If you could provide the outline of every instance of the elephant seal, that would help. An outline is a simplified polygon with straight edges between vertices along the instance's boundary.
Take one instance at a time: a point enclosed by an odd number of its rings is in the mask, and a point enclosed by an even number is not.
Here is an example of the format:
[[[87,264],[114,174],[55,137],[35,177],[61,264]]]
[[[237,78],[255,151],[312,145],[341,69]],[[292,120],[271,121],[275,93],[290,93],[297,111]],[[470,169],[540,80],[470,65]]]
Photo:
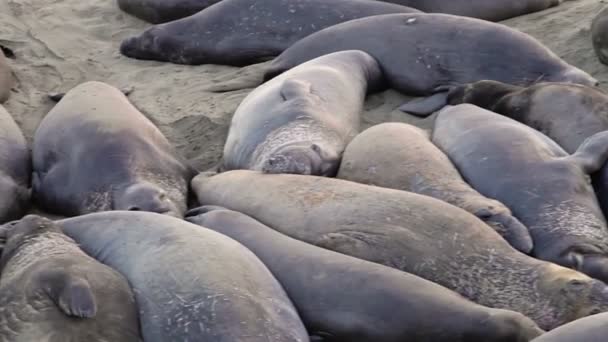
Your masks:
[[[118,0],[118,5],[121,10],[145,21],[155,24],[167,22],[183,18],[194,14],[222,0]]]
[[[601,313],[576,320],[560,327],[559,327],[548,333],[544,334],[532,341],[534,342],[572,342],[576,341],[583,342],[597,342],[604,341],[608,335],[608,313]]]
[[[92,214],[58,221],[66,233],[78,242],[85,252],[120,272],[126,277],[133,288],[140,311],[141,326],[145,342],[188,341],[307,342],[308,335],[294,307],[281,286],[264,265],[253,253],[239,243],[223,235],[173,217],[147,212],[112,211]]]
[[[63,341],[105,341],[128,342],[141,341],[140,336],[137,306],[128,283],[119,273],[91,258],[82,251],[73,240],[63,234],[59,226],[50,220],[34,215],[28,215],[17,223],[2,228],[2,239],[6,239],[0,262],[1,271],[0,284],[0,342]]]
[[[591,27],[591,33],[593,48],[601,63],[608,65],[608,7],[606,7],[593,19]]]
[[[267,60],[279,54],[288,47],[302,38],[324,28],[353,19],[389,13],[408,13],[420,11],[399,5],[367,0],[278,0],[270,1],[248,0],[224,0],[194,15],[176,21],[155,26],[147,30],[139,36],[128,38],[121,43],[120,52],[127,57],[171,62],[181,64],[216,64],[241,66]]]
[[[344,51],[320,57],[303,64],[260,86],[250,93],[241,103],[233,116],[223,154],[223,170],[246,169],[262,171],[269,173],[289,173],[332,176],[336,173],[345,147],[358,131],[366,93],[368,89],[378,87],[382,79],[382,73],[376,61],[366,53],[359,51]]]
[[[511,85],[495,81],[484,80],[475,83],[459,86],[452,89],[448,96],[448,104],[455,105],[465,103],[469,103],[503,115],[536,129],[553,140],[568,153],[574,153],[586,138],[603,131],[608,130],[608,95],[598,88],[569,83],[551,82],[544,82],[525,87]]]
[[[491,21],[500,21],[527,14],[544,10],[559,5],[562,0],[513,0],[509,1],[499,0],[478,0],[474,1],[468,0],[453,0],[449,1],[439,0],[383,0],[385,1],[415,8],[427,13],[443,13],[476,18]]]
[[[157,212],[180,217],[186,209],[189,183],[195,171],[177,154],[157,127],[135,108],[118,89],[101,82],[86,82],[70,90],[42,121],[35,133],[33,145],[33,196],[40,206],[53,213],[71,216],[106,210],[139,210]]]
[[[10,96],[11,89],[14,83],[14,80],[11,69],[8,64],[3,50],[0,49],[0,103],[6,102]]]
[[[8,112],[0,104],[0,195],[0,224],[12,220],[22,217],[26,212],[30,206],[31,155],[25,139],[19,127]]]
[[[554,142],[540,132],[511,119],[470,104],[463,104],[444,108],[437,116],[431,140],[447,154],[467,182],[483,195],[500,201],[509,207],[513,213],[529,230],[534,242],[533,255],[538,258],[578,270],[600,280],[608,281],[608,228],[591,184],[589,175],[600,169],[608,158],[608,131],[599,133],[586,140],[574,154],[570,155]]]
[[[257,255],[269,268],[283,286],[296,307],[309,331],[312,335],[329,336],[329,340],[366,342],[429,341],[471,342],[476,341],[529,341],[542,333],[535,323],[521,314],[505,310],[491,309],[473,303],[443,287],[418,277],[387,267],[320,248],[291,238],[277,232],[244,214],[220,208],[201,207],[190,212],[195,215],[186,220],[226,235],[242,243]],[[394,310],[394,308],[407,308],[407,310]]]
[[[192,186],[201,205],[215,205],[241,212],[280,232],[307,243],[411,273],[448,288],[481,305],[520,312],[535,321],[542,329],[547,330],[581,317],[608,310],[608,286],[579,272],[527,256],[514,249],[495,232],[470,213],[437,199],[408,192],[366,185],[333,178],[283,174],[263,174],[255,171],[235,170],[211,176],[201,174],[193,179]]]
[[[369,128],[355,137],[345,150],[337,177],[342,179],[394,189],[408,191],[437,198],[468,211],[482,220],[502,236],[515,248],[528,254],[532,249],[532,239],[526,227],[513,217],[510,210],[500,202],[483,196],[469,186],[462,178],[447,156],[432,144],[426,132],[412,125],[401,123],[383,123]]]
[[[472,18],[443,14],[411,13],[407,14],[389,14],[353,20],[321,30],[298,41],[278,56],[266,70],[264,79],[268,80],[287,70],[316,57],[340,50],[362,50],[376,58],[382,68],[390,86],[403,93],[428,98],[410,101],[399,109],[414,114],[429,114],[447,104],[447,94],[451,87],[486,79],[519,85],[526,85],[539,81],[561,81],[595,86],[599,82],[585,72],[567,63],[531,36],[503,25]]]

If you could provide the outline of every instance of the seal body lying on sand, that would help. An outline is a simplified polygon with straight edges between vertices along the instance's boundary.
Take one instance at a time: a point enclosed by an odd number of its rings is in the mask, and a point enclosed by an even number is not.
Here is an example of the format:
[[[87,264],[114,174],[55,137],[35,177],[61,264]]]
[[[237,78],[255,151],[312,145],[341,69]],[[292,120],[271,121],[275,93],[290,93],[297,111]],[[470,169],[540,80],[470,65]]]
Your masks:
[[[439,0],[384,0],[384,1],[403,5],[415,8],[427,13],[442,13],[477,18],[492,21],[499,21],[543,10],[559,5],[562,0],[512,0],[508,1],[500,0],[453,0],[449,1]]]
[[[10,92],[13,85],[14,81],[11,70],[8,64],[5,56],[2,50],[0,48],[0,103],[6,102],[10,96]]]
[[[2,223],[22,217],[30,206],[31,155],[25,139],[20,129],[6,110],[0,104],[0,212],[0,223]]]
[[[513,217],[509,209],[500,202],[483,196],[469,186],[462,178],[447,156],[432,143],[426,132],[412,125],[401,123],[383,123],[369,128],[355,137],[345,150],[337,177],[342,179],[389,188],[413,192],[437,198],[470,212],[485,222],[502,236],[515,248],[528,254],[532,249],[532,239],[526,227]]]
[[[188,18],[152,27],[139,36],[126,39],[121,45],[120,50],[123,55],[134,58],[166,61],[182,64],[217,64],[241,66],[266,60],[279,54],[288,47],[302,38],[324,28],[353,19],[389,13],[408,13],[420,11],[403,6],[375,1],[363,0],[278,0],[270,1],[248,0],[224,0]]]
[[[597,81],[587,73],[567,63],[531,36],[503,25],[471,18],[442,14],[411,13],[407,14],[389,14],[353,20],[324,29],[298,41],[286,50],[271,63],[264,76],[266,80],[309,60],[332,52],[344,50],[362,50],[375,57],[381,66],[387,80],[391,87],[405,94],[430,97],[409,102],[400,109],[413,114],[427,115],[447,104],[447,93],[451,87],[481,80],[495,80],[510,84],[527,85],[541,80],[570,82],[596,86]]]
[[[69,91],[41,122],[34,136],[33,157],[33,195],[40,205],[51,212],[68,216],[107,210],[142,210],[181,216],[187,207],[188,184],[195,171],[177,154],[157,127],[135,108],[118,89],[100,82],[86,82]]]
[[[221,206],[247,214],[276,230],[299,240],[345,254],[399,269],[416,275],[444,286],[481,305],[517,311],[533,319],[542,328],[546,330],[587,315],[608,310],[608,295],[605,284],[576,271],[530,257],[514,249],[501,237],[473,215],[461,209],[431,197],[325,177],[281,174],[263,174],[253,171],[238,170],[221,173],[212,177],[202,174],[193,179],[192,185],[200,204]]]
[[[342,51],[318,58],[293,69],[255,89],[242,101],[233,117],[224,150],[223,161],[223,169],[248,169],[262,171],[269,173],[294,173],[332,176],[336,173],[346,144],[358,133],[361,114],[367,89],[377,87],[382,78],[382,73],[375,59],[362,51]]]
[[[134,16],[151,23],[155,24],[167,22],[183,18],[194,14],[222,0],[118,0],[118,5],[120,9]]]
[[[279,283],[253,253],[237,242],[223,235],[173,217],[146,212],[113,211],[86,215],[74,218],[58,221],[68,235],[75,239],[87,253],[120,272],[126,277],[133,288],[140,312],[142,332],[145,342],[188,341],[307,342],[308,335],[295,309]]]
[[[256,254],[267,265],[283,286],[298,310],[312,335],[329,336],[329,340],[368,342],[433,341],[467,342],[478,341],[528,341],[543,332],[531,320],[518,313],[476,305],[447,289],[421,278],[387,267],[317,247],[288,237],[241,213],[220,208],[202,207],[191,211],[196,216],[186,217],[189,221],[222,233],[242,243]]]
[[[57,224],[47,219],[30,214],[15,224],[2,227],[1,239],[6,239],[0,262],[2,270],[0,280],[0,342],[63,341],[101,341],[134,342],[140,341],[139,332],[138,310],[129,285],[122,275],[85,254],[72,239],[63,234]]]
[[[499,200],[510,208],[513,213],[529,230],[534,241],[533,256],[578,270],[604,281],[608,281],[608,229],[592,186],[589,175],[599,170],[608,158],[608,131],[599,133],[586,140],[574,154],[570,155],[549,138],[535,130],[511,119],[470,104],[464,104],[443,109],[438,115],[432,135],[432,141],[449,156],[467,182],[484,195]]]

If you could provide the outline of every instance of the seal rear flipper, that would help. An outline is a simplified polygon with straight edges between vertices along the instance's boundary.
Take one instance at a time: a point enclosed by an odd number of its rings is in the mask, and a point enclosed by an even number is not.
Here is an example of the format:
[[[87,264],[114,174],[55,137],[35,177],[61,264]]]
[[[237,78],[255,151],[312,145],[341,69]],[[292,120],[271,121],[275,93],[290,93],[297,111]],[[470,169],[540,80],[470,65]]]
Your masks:
[[[564,158],[580,166],[586,174],[591,174],[600,170],[604,165],[608,159],[608,131],[604,131],[595,134],[588,138],[582,143],[574,154]]]
[[[48,295],[65,314],[69,316],[85,318],[91,318],[95,316],[97,312],[97,303],[94,295],[87,280],[62,270],[61,271],[49,270],[43,274],[42,279]]]
[[[419,117],[426,117],[439,110],[447,104],[449,92],[445,91],[444,92],[440,92],[424,98],[418,98],[410,101],[406,103],[399,107],[399,110],[406,113]]]

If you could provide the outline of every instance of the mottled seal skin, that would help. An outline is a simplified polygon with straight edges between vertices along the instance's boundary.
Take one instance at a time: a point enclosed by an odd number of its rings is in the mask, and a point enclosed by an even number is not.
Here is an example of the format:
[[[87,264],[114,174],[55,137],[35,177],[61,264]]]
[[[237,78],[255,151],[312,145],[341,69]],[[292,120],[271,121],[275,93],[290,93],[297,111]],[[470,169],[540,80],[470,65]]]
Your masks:
[[[0,103],[6,102],[10,96],[10,92],[12,87],[14,83],[14,80],[11,69],[8,64],[5,56],[2,50],[0,48]]]
[[[123,41],[120,48],[121,54],[132,58],[165,61],[181,64],[216,64],[241,66],[267,60],[279,54],[288,47],[302,38],[324,28],[353,19],[389,13],[408,13],[420,11],[399,5],[367,0],[280,0],[269,1],[248,0],[225,0],[189,17],[152,27],[137,37],[132,37]]]
[[[74,216],[98,211],[115,210],[139,210],[155,212],[181,217],[187,206],[188,184],[195,171],[175,151],[157,127],[133,106],[118,89],[101,82],[86,82],[69,91],[41,122],[34,136],[33,151],[33,196],[39,205],[50,212],[70,216]]]
[[[0,104],[0,195],[0,223],[2,223],[22,217],[27,211],[30,205],[31,156],[25,139],[20,129],[8,112]]]
[[[437,199],[408,192],[366,185],[334,178],[281,174],[263,174],[255,171],[237,170],[221,173],[212,177],[202,174],[193,179],[192,185],[201,205],[217,205],[246,214],[282,233],[307,243],[411,273],[446,287],[481,305],[520,312],[531,318],[543,329],[547,330],[581,317],[608,310],[608,296],[606,284],[573,270],[530,257],[514,249],[499,235],[470,213]]]
[[[608,95],[598,88],[569,83],[553,82],[544,82],[525,87],[516,86],[494,81],[485,80],[470,84],[459,86],[451,90],[448,99],[449,104],[454,105],[465,103],[469,103],[509,117],[541,132],[553,140],[568,153],[575,153],[584,140],[597,133],[608,130]]]
[[[514,247],[525,253],[529,253],[533,246],[531,237],[526,227],[514,217],[506,206],[497,201],[483,196],[469,186],[462,178],[447,156],[432,143],[426,132],[412,125],[401,123],[383,123],[372,127],[357,135],[345,150],[337,177],[346,180],[400,190],[408,191],[434,197],[461,208],[475,215],[491,227]]]
[[[121,10],[145,21],[155,24],[167,22],[183,18],[194,14],[222,0],[118,0],[118,5]]]
[[[593,19],[591,27],[591,34],[593,47],[596,54],[601,62],[608,65],[608,8],[605,8]]]
[[[112,211],[92,214],[64,220],[58,222],[67,234],[76,240],[85,252],[120,272],[126,277],[133,288],[140,312],[141,327],[145,342],[189,341],[308,342],[308,335],[294,307],[281,286],[264,265],[252,252],[237,242],[223,235],[173,217],[147,212]]]
[[[327,250],[296,240],[275,231],[250,217],[238,212],[217,208],[202,207],[188,212],[194,215],[187,220],[226,235],[242,243],[257,255],[269,268],[283,286],[299,312],[310,333],[314,335],[323,336],[332,341],[385,342],[416,341],[469,341],[529,341],[542,333],[535,323],[521,314],[506,310],[490,309],[473,303],[443,287],[418,277],[387,267]],[[394,308],[408,308],[403,310]]]
[[[534,242],[533,256],[578,270],[600,280],[608,281],[608,229],[593,189],[589,175],[600,169],[608,157],[608,131],[599,133],[586,140],[574,154],[570,155],[549,138],[537,131],[511,119],[470,104],[447,107],[438,113],[431,140],[447,154],[467,182],[485,196],[496,199],[507,205],[519,220],[528,227]]]
[[[531,36],[503,25],[477,19],[444,14],[411,13],[407,14],[389,14],[353,20],[324,29],[300,40],[287,49],[272,62],[266,71],[264,79],[268,80],[283,72],[309,60],[328,53],[344,50],[362,50],[375,57],[381,66],[391,87],[405,94],[428,97],[423,100],[413,100],[402,106],[400,110],[419,115],[428,115],[446,104],[447,93],[451,87],[486,79],[499,81],[510,84],[527,85],[541,80],[570,82],[596,86],[597,81],[587,73],[567,63]]]
[[[492,21],[499,21],[547,9],[559,5],[563,0],[513,0],[509,1],[499,0],[453,0],[449,1],[439,0],[382,0],[384,1],[412,7],[428,13],[442,13],[477,18]]]
[[[29,215],[19,221],[2,229],[2,239],[6,240],[0,261],[1,272],[0,283],[0,342],[63,341],[103,341],[132,342],[141,341],[139,329],[138,311],[132,292],[125,278],[111,268],[100,263],[84,253],[73,240],[63,234],[59,226],[50,220],[34,215]]]
[[[350,140],[358,133],[361,115],[367,90],[378,86],[382,78],[382,73],[376,61],[366,53],[359,51],[343,51],[318,58],[301,65],[255,89],[240,104],[233,117],[224,149],[223,160],[223,170],[246,169],[262,171],[268,173],[286,173],[333,176],[337,172],[344,149]]]
[[[533,342],[572,342],[576,341],[585,342],[597,342],[604,341],[608,335],[608,313],[602,313],[582,318],[557,328],[552,331],[541,336],[533,340]]]

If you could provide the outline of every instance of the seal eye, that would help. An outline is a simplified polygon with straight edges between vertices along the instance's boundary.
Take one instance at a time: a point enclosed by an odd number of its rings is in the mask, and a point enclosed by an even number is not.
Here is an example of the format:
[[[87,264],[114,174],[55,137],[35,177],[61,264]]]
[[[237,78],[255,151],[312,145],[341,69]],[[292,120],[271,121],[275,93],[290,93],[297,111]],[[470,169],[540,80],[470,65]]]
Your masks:
[[[127,209],[129,211],[138,211],[142,210],[138,207],[136,206],[132,206]]]

